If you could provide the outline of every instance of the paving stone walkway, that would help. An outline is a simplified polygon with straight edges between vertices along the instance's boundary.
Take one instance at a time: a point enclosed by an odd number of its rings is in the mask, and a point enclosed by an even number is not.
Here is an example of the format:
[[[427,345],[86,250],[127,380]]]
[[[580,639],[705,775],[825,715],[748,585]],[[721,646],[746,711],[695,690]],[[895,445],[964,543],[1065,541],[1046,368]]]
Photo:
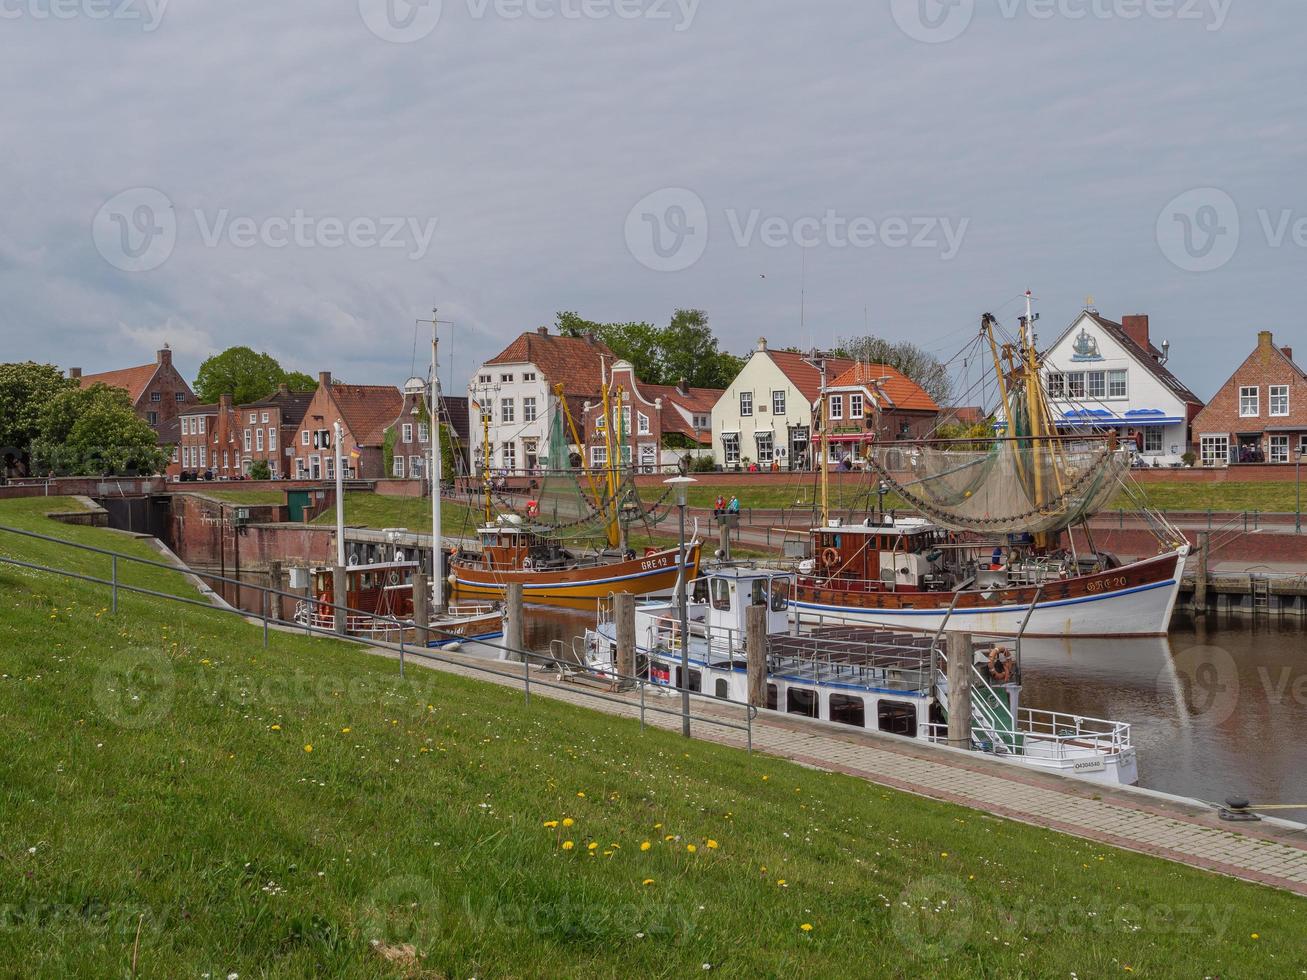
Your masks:
[[[840,772],[910,793],[957,804],[1079,837],[1307,895],[1307,831],[1272,823],[1223,823],[1210,807],[1031,770],[970,753],[950,751],[874,733],[846,732],[765,712],[752,722],[752,750],[821,769]],[[607,693],[584,682],[558,682],[556,673],[531,670],[531,694],[635,720],[641,716],[640,695]],[[748,739],[742,708],[696,697],[692,706],[692,734],[699,739],[744,748]],[[524,677],[521,667],[444,653],[439,661],[420,659],[423,666],[522,690]],[[679,697],[646,695],[645,723],[680,731]],[[394,657],[390,651],[377,650],[378,655]]]

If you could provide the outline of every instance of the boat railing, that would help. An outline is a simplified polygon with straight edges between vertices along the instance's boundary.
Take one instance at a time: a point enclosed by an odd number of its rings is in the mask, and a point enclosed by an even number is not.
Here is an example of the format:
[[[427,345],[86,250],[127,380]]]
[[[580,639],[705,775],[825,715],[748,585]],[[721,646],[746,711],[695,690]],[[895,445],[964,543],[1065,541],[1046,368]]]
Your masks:
[[[1132,747],[1132,726],[1128,723],[1039,709],[1022,708],[1018,710],[1017,731],[1026,738],[1036,740],[1042,744],[1051,744],[1057,747],[1060,757],[1076,749],[1093,748],[1113,755]]]
[[[358,612],[347,613],[345,627],[348,633],[359,636],[378,637],[392,636],[415,627],[412,622]],[[334,631],[336,622],[332,606],[316,601],[298,601],[293,619],[298,624],[325,631]]]

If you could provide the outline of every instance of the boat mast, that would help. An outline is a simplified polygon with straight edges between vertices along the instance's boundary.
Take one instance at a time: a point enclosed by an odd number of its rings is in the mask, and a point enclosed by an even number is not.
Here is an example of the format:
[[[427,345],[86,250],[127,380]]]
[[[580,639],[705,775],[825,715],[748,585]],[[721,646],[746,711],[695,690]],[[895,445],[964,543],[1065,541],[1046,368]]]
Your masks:
[[[487,527],[493,523],[493,514],[491,480],[491,448],[489,439],[490,417],[485,405],[480,404],[483,432],[483,481],[484,503],[484,516]]]
[[[434,606],[437,611],[444,611],[444,584],[441,557],[443,549],[441,505],[442,501],[443,461],[441,442],[441,404],[438,377],[438,310],[433,309],[431,353],[431,373],[429,422],[430,422],[432,454],[430,469],[432,500],[433,542],[433,564]]]
[[[829,471],[830,467],[829,450],[829,421],[827,413],[827,363],[824,356],[820,356],[818,363],[820,378],[819,410],[818,419],[821,425],[822,439],[820,488],[821,488],[821,524],[823,528],[829,525]]]
[[[606,361],[601,358],[602,382],[601,394],[603,415],[605,419],[604,436],[607,461],[605,472],[607,496],[608,521],[606,530],[609,547],[616,548],[620,543],[619,520],[616,503],[616,474],[614,464],[614,445],[613,428],[615,421],[612,406]]]

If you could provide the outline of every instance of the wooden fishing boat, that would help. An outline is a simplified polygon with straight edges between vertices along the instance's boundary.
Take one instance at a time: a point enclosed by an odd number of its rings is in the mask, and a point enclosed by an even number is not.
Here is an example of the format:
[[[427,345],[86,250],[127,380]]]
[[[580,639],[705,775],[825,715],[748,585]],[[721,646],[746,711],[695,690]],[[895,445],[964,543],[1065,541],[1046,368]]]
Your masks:
[[[679,560],[679,549],[647,549],[641,556],[631,552],[602,552],[588,557],[575,555],[549,534],[548,528],[526,523],[515,515],[504,515],[495,523],[479,528],[480,553],[464,551],[455,555],[451,563],[453,585],[458,596],[502,597],[510,584],[522,584],[526,602],[545,603],[604,598],[614,593],[626,592],[639,596],[670,596],[680,575],[685,574],[687,582],[698,575],[702,545],[697,540],[688,544],[683,564]]]

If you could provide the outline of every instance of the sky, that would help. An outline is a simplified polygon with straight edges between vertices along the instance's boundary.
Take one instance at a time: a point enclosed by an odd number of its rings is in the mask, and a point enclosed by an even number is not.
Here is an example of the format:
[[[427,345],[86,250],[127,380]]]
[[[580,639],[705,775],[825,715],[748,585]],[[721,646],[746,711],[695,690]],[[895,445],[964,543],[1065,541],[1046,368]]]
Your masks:
[[[666,322],[678,307],[704,309],[724,348],[744,354],[764,336],[774,345],[822,346],[862,332],[916,343],[947,358],[971,342],[986,311],[1011,325],[1031,288],[1049,342],[1092,300],[1103,315],[1150,314],[1154,339],[1171,341],[1171,368],[1203,397],[1213,394],[1266,328],[1307,354],[1298,290],[1307,261],[1306,5],[1286,0],[505,0],[0,0],[0,360],[35,359],[97,372],[147,362],[166,341],[188,378],[209,353],[237,343],[268,351],[289,368],[365,383],[397,383],[424,370],[426,335],[416,322],[439,308],[445,384],[460,391],[479,362],[565,309],[594,320]]]

